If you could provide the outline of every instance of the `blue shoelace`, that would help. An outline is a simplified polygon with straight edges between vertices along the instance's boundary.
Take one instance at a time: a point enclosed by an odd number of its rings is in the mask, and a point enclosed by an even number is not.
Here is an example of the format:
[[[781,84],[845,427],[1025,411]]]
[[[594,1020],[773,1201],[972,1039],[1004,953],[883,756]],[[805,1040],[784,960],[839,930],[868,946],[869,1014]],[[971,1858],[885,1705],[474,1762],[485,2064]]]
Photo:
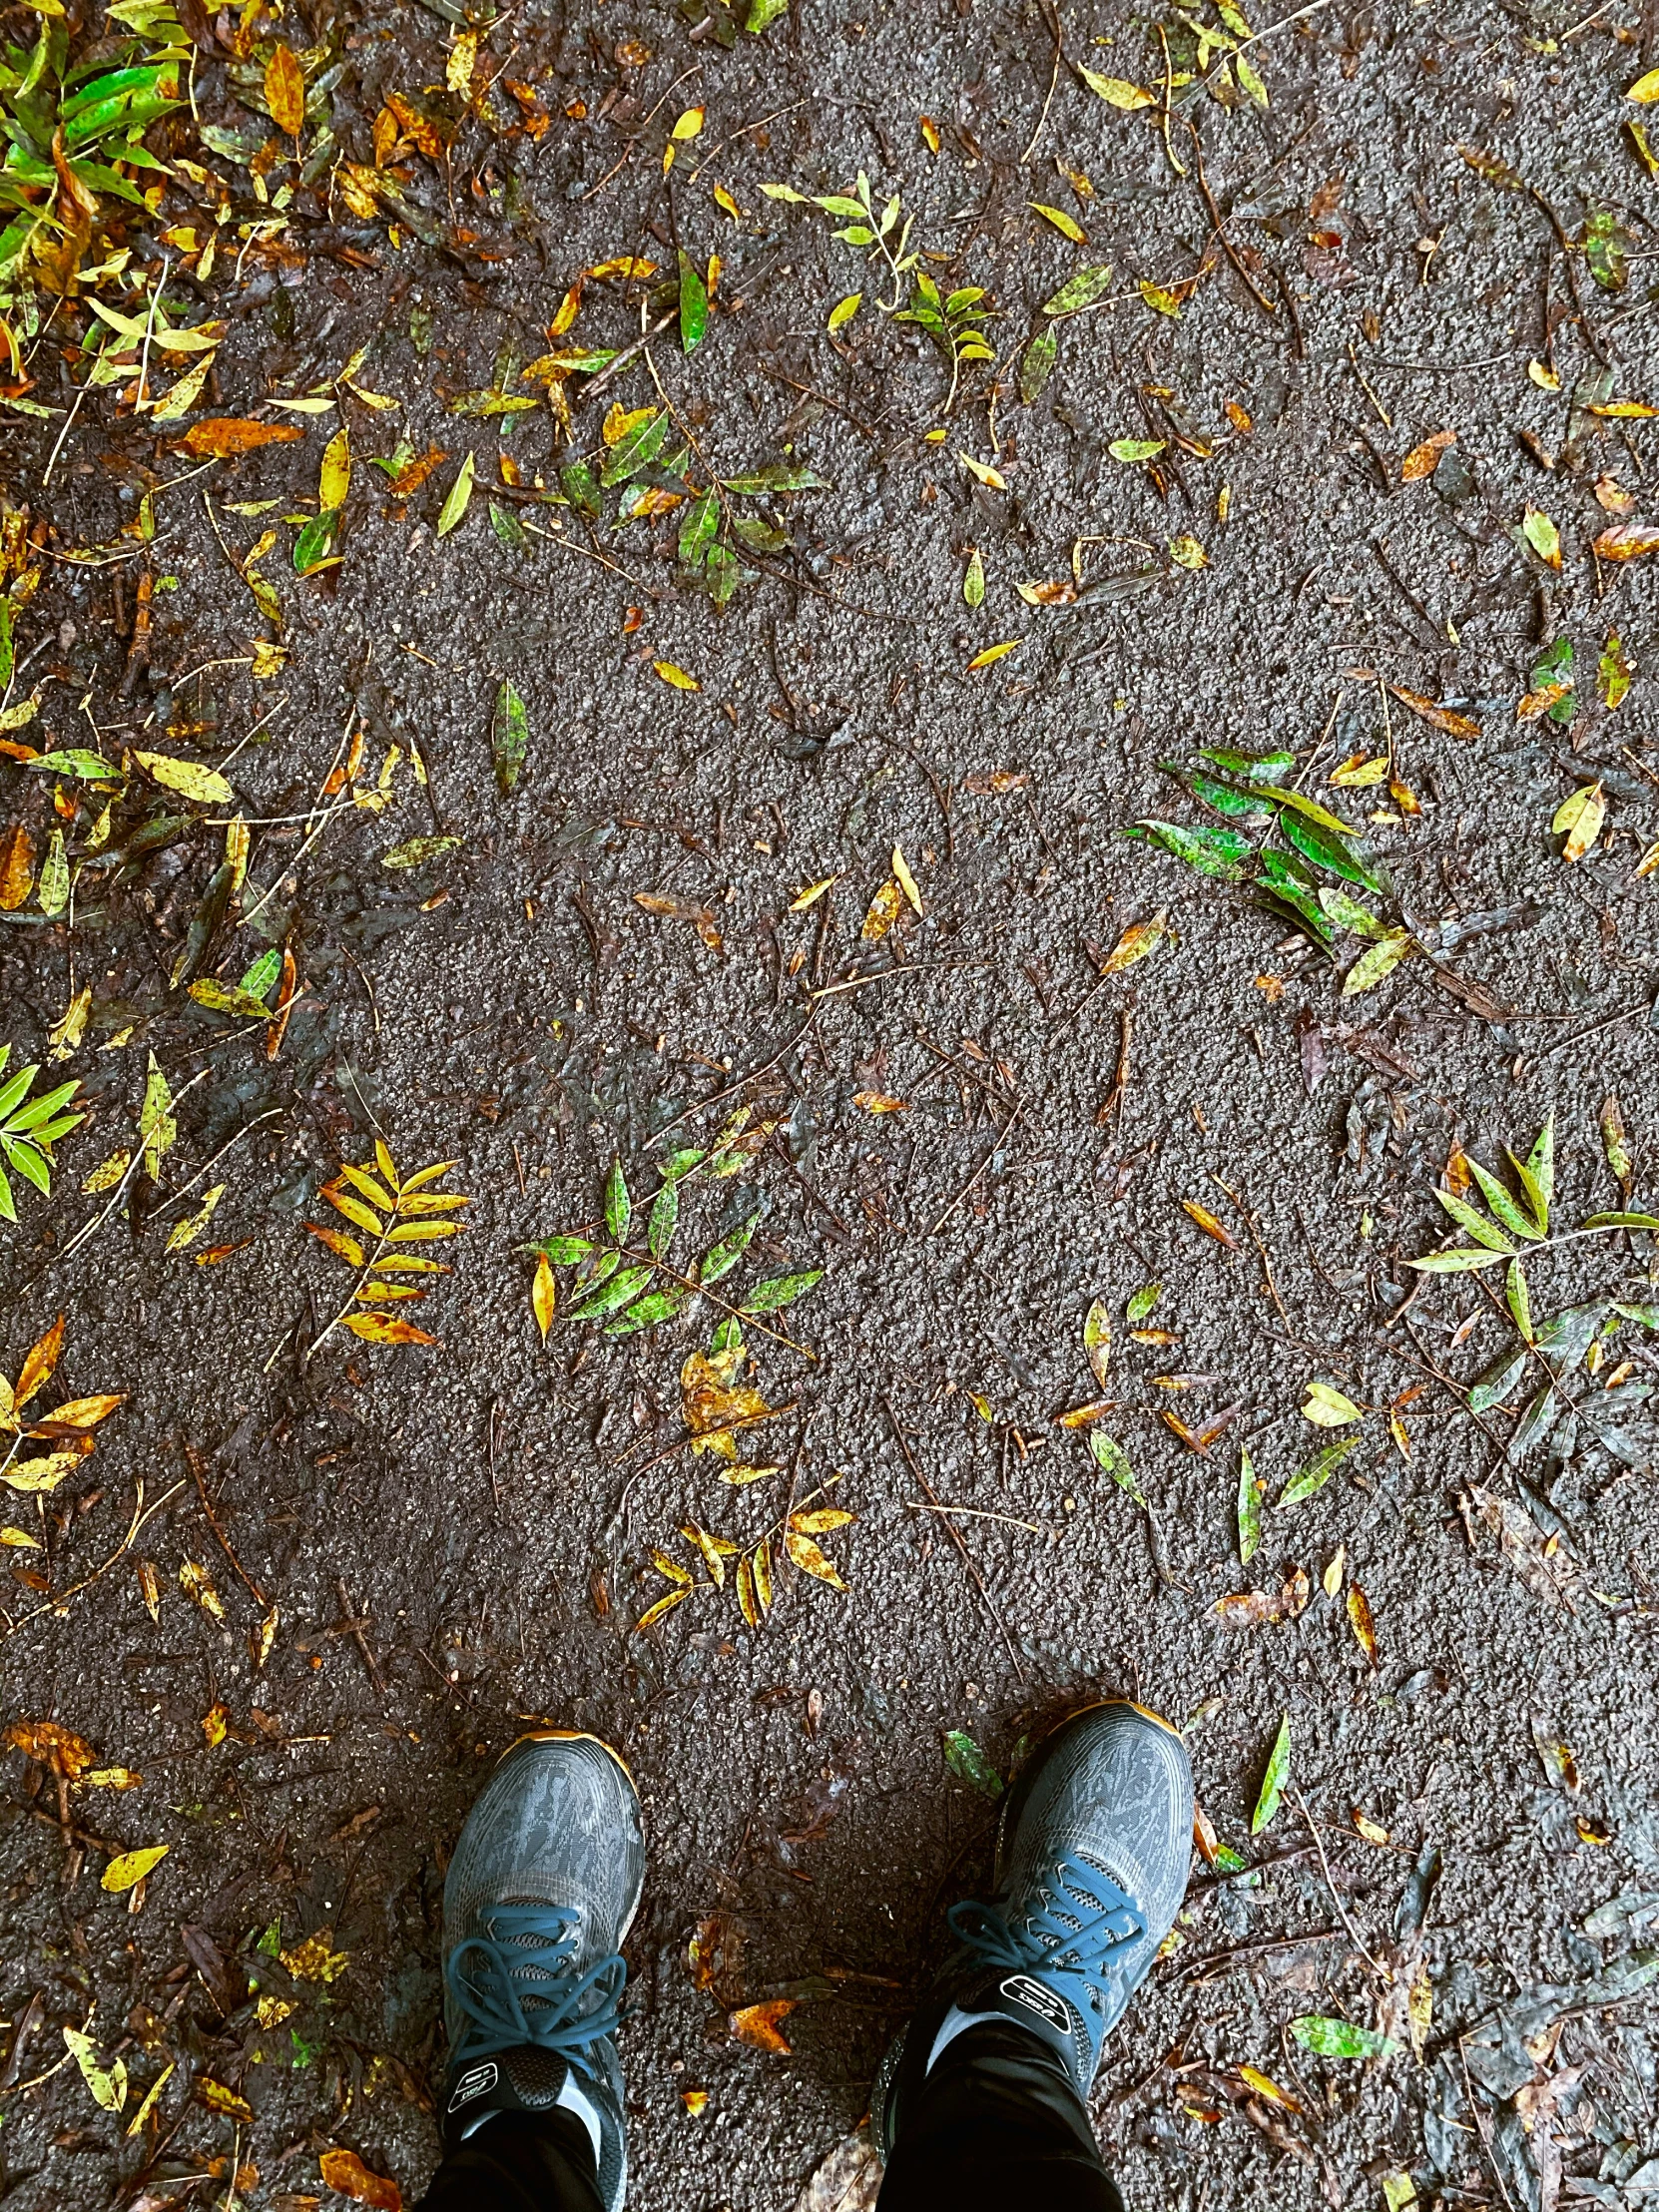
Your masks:
[[[1074,1857],[1063,1857],[1054,1864],[1045,1891],[1048,1903],[1033,1906],[1013,1925],[997,1907],[969,1900],[951,1907],[946,1921],[970,1959],[1000,1969],[1026,1971],[1038,1979],[1056,1973],[1079,1975],[1093,1987],[1104,1980],[1112,1953],[1144,1932],[1144,1922],[1128,1895],[1098,1869]]]
[[[592,2076],[591,2047],[616,2032],[627,1968],[621,1953],[608,1954],[579,1976],[574,1969],[580,1917],[573,1911],[536,1905],[503,1905],[488,1914],[489,1935],[470,1936],[457,1945],[446,1963],[446,1986],[468,2022],[456,2054],[471,2060],[528,2044],[554,2052]]]

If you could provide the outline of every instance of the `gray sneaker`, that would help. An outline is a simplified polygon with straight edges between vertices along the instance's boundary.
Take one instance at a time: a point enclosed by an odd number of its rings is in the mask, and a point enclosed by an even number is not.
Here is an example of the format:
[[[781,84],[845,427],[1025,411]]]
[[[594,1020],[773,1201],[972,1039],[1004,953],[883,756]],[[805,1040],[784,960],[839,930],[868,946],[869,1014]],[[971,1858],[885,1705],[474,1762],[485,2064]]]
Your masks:
[[[619,1755],[594,1736],[545,1730],[521,1739],[504,1757],[468,1814],[445,1880],[443,1943],[445,2022],[450,2050],[440,2113],[445,2145],[452,2148],[497,2112],[569,2110],[587,2126],[606,2212],[619,2212],[626,2188],[623,2086],[614,2043],[627,1967],[619,1951],[639,1906],[644,1874],[644,1839],[637,1791]]]
[[[1144,1979],[1179,1911],[1190,1868],[1194,1801],[1190,1765],[1180,1733],[1160,1717],[1133,1703],[1107,1702],[1075,1715],[1035,1750],[1004,1801],[999,1824],[991,1901],[958,1903],[946,1917],[959,1945],[934,1988],[884,2058],[871,2099],[889,2152],[905,2105],[911,2104],[933,2063],[957,2034],[989,2020],[1013,2022],[1036,2034],[1059,2055],[1080,2097],[1086,2100],[1104,2041]]]

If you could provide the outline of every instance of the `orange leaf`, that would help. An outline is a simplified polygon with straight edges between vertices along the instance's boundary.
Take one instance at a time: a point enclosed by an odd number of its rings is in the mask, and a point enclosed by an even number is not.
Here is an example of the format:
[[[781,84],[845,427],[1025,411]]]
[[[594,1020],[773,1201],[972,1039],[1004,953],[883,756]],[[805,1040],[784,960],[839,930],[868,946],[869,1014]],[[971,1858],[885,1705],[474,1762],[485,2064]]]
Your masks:
[[[265,69],[264,88],[273,119],[281,132],[297,139],[302,131],[304,120],[305,88],[303,76],[297,57],[285,43],[277,42]]]
[[[210,418],[193,425],[182,441],[184,448],[195,455],[217,458],[234,457],[268,444],[296,441],[304,435],[303,430],[296,425],[235,418]]]
[[[744,2007],[729,2014],[728,2024],[734,2038],[755,2048],[780,2054],[790,2054],[791,2047],[776,2024],[796,2009],[796,1999],[773,1999]]]
[[[432,1345],[438,1340],[403,1319],[372,1312],[347,1316],[341,1325],[363,1340],[372,1343],[392,1345]]]
[[[52,1326],[27,1355],[16,1386],[14,1398],[15,1407],[19,1409],[45,1384],[55,1370],[61,1353],[65,1331],[65,1316],[60,1314]]]
[[[10,1725],[1,1739],[6,1746],[23,1751],[27,1758],[59,1768],[72,1781],[94,1764],[95,1752],[84,1739],[58,1722],[21,1720]]]
[[[16,911],[27,898],[33,881],[35,850],[29,831],[22,824],[15,824],[0,840],[0,911]]]
[[[371,2172],[353,2151],[342,2147],[334,2147],[322,2153],[319,2162],[322,2180],[330,2189],[378,2212],[402,2212],[401,2192],[394,2180]]]
[[[1390,682],[1386,688],[1417,716],[1444,734],[1461,738],[1474,738],[1481,735],[1480,725],[1472,719],[1439,706],[1422,695]]]
[[[362,1267],[366,1257],[364,1249],[357,1241],[327,1227],[308,1222],[301,1225],[319,1239],[327,1248],[348,1265],[355,1268]]]
[[[1614,525],[1600,533],[1593,542],[1595,551],[1601,559],[1612,562],[1622,562],[1659,550],[1659,527],[1648,524],[1629,522]]]
[[[1407,453],[1401,464],[1401,480],[1405,482],[1417,481],[1432,476],[1444,451],[1456,441],[1456,431],[1443,430],[1434,434]]]
[[[1237,1242],[1233,1235],[1217,1217],[1197,1201],[1184,1199],[1180,1202],[1183,1209],[1204,1232],[1230,1250],[1238,1250]]]

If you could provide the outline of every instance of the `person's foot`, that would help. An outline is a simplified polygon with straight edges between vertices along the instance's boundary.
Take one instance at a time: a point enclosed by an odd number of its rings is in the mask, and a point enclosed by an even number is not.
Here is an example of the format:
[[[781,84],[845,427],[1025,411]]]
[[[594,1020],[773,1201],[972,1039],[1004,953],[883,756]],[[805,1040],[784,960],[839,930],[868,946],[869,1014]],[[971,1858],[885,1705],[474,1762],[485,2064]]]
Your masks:
[[[931,2066],[956,2035],[988,2021],[1008,2022],[1030,2030],[1058,2054],[1080,2098],[1086,2099],[1106,2035],[1121,2017],[1175,1920],[1189,1876],[1194,1794],[1188,1757],[1179,1733],[1161,1718],[1129,1702],[1109,1702],[1077,1714],[1035,1750],[1004,1801],[998,1829],[992,1900],[956,1904],[946,1918],[958,1944],[934,1988],[885,2057],[872,2096],[885,2151],[890,2152],[904,2108],[912,2104]]]
[[[626,2181],[622,2079],[613,2042],[627,1970],[619,1951],[639,1905],[644,1874],[644,1839],[637,1791],[621,1759],[597,1737],[545,1731],[522,1739],[505,1756],[469,1812],[447,1872],[444,1900],[443,1970],[449,2057],[440,2109],[445,2145],[452,2148],[497,2112],[568,2110],[587,2126],[606,2212],[622,2206]]]

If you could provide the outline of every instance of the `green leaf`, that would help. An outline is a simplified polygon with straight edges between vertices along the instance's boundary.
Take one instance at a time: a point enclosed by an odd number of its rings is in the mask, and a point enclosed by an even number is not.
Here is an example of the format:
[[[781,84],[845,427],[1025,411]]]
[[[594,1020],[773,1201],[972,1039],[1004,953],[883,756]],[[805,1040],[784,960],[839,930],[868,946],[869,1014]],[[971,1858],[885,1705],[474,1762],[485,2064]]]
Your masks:
[[[1287,810],[1280,815],[1280,829],[1289,843],[1311,861],[1346,880],[1355,882],[1376,893],[1382,893],[1383,886],[1377,872],[1352,846],[1347,839],[1293,811]]]
[[[614,1158],[607,1180],[604,1196],[604,1210],[607,1230],[614,1243],[619,1246],[625,1242],[631,1220],[632,1204],[620,1156]]]
[[[1496,1254],[1512,1258],[1515,1249],[1503,1232],[1484,1218],[1474,1206],[1460,1196],[1437,1187],[1433,1194],[1446,1213],[1475,1240]]]
[[[1259,784],[1278,784],[1296,768],[1297,755],[1286,748],[1258,756],[1223,747],[1200,747],[1199,756],[1227,772]]]
[[[1363,993],[1379,984],[1415,949],[1415,941],[1408,930],[1401,928],[1388,929],[1377,942],[1370,945],[1352,964],[1344,981],[1342,995],[1345,999]]]
[[[677,548],[679,562],[685,568],[696,571],[702,564],[719,528],[720,512],[718,494],[711,488],[702,493],[688,505],[680,525]]]
[[[728,492],[742,496],[819,489],[833,489],[832,484],[805,464],[772,463],[751,474],[722,480]]]
[[[1304,2015],[1290,2022],[1290,2032],[1305,2049],[1323,2057],[1369,2059],[1390,2056],[1397,2047],[1392,2039],[1377,2031],[1340,2018],[1321,2015]]]
[[[67,906],[70,893],[70,880],[62,830],[54,826],[46,857],[42,863],[36,888],[37,901],[42,912],[51,918],[61,914]]]
[[[589,1240],[573,1235],[555,1235],[536,1245],[524,1248],[527,1252],[544,1254],[552,1265],[573,1265],[589,1257],[595,1248]]]
[[[648,1221],[647,1248],[653,1259],[660,1260],[667,1254],[677,1229],[679,1212],[679,1196],[677,1184],[665,1182],[654,1199]]]
[[[1235,831],[1212,826],[1190,827],[1149,819],[1137,822],[1127,835],[1143,834],[1150,837],[1179,859],[1206,875],[1238,880],[1244,873],[1244,864],[1253,850],[1247,839]]]
[[[766,1280],[756,1285],[742,1301],[742,1309],[747,1315],[776,1311],[810,1293],[823,1278],[824,1270],[805,1270]]]
[[[703,1162],[707,1154],[701,1149],[688,1149],[671,1154],[662,1164],[660,1172],[664,1183],[677,1183]]]
[[[1257,1477],[1248,1449],[1241,1445],[1237,1508],[1238,1541],[1241,1563],[1248,1564],[1259,1547],[1262,1530],[1262,1502],[1266,1487],[1265,1479]]]
[[[1092,304],[1109,292],[1114,272],[1109,265],[1095,265],[1077,272],[1038,310],[1045,315],[1055,317],[1068,315]]]
[[[976,545],[971,552],[964,575],[962,588],[964,601],[970,608],[976,608],[982,604],[985,592],[985,584],[983,560],[979,549]]]
[[[695,1271],[698,1281],[705,1285],[721,1280],[741,1259],[759,1226],[762,1215],[758,1210],[735,1231],[710,1249]]]
[[[1526,1241],[1541,1242],[1546,1233],[1518,1207],[1502,1184],[1471,1157],[1467,1164],[1491,1212],[1502,1226]]]
[[[502,507],[493,499],[489,502],[488,513],[492,528],[499,542],[511,551],[526,551],[529,546],[529,538],[515,513]]]
[[[1511,1262],[1506,1274],[1505,1287],[1506,1302],[1515,1325],[1523,1340],[1530,1344],[1534,1339],[1528,1290],[1520,1264],[1517,1260]]]
[[[1088,1431],[1092,1454],[1102,1469],[1143,1509],[1147,1509],[1147,1501],[1135,1479],[1127,1450],[1115,1439],[1097,1427]]]
[[[1183,776],[1183,781],[1200,802],[1225,819],[1261,824],[1274,820],[1272,807],[1251,794],[1198,770]],[[1172,775],[1183,774],[1173,763],[1159,763]]]
[[[1021,358],[1018,376],[1018,392],[1021,402],[1027,405],[1034,403],[1046,385],[1056,365],[1058,340],[1053,328],[1044,328],[1035,334],[1028,343]]]
[[[572,505],[593,519],[599,519],[604,512],[598,480],[585,460],[563,465],[560,471],[560,481],[566,496]]]
[[[678,254],[679,277],[679,325],[683,351],[688,354],[700,343],[706,333],[710,310],[708,291],[704,277],[688,255],[682,249]]]
[[[412,836],[381,855],[380,865],[389,869],[404,870],[416,868],[459,846],[461,839],[455,834]]]
[[[1535,1219],[1541,1228],[1547,1232],[1549,1212],[1553,1197],[1555,1158],[1554,1117],[1553,1111],[1546,1120],[1526,1163],[1513,1162]]]
[[[608,1336],[617,1337],[655,1326],[671,1318],[683,1308],[695,1294],[680,1286],[675,1287],[640,1299],[618,1318],[609,1323],[606,1332]]]
[[[790,0],[750,0],[750,5],[744,28],[751,34],[759,35],[765,32],[774,22],[787,15]]]
[[[307,520],[295,539],[292,554],[293,569],[300,577],[309,574],[333,560],[343,520],[343,509],[330,508]]]
[[[1002,1796],[1004,1787],[1003,1780],[972,1737],[960,1731],[948,1731],[943,1739],[943,1755],[947,1769],[993,1802]]]
[[[573,1322],[585,1322],[607,1317],[627,1305],[645,1289],[653,1277],[654,1271],[648,1264],[620,1269],[596,1289],[579,1298],[567,1311],[566,1319]]]
[[[1137,1326],[1149,1316],[1157,1305],[1162,1295],[1162,1285],[1157,1283],[1144,1286],[1131,1296],[1127,1304],[1126,1319],[1131,1327]]]
[[[1626,1303],[1614,1301],[1611,1309],[1618,1315],[1651,1330],[1659,1331],[1659,1305]]]
[[[1323,1447],[1292,1476],[1276,1503],[1275,1510],[1282,1510],[1306,1500],[1324,1487],[1339,1464],[1361,1441],[1360,1435],[1352,1435],[1335,1439]]]
[[[1468,1390],[1468,1405],[1471,1412],[1482,1415],[1504,1401],[1527,1370],[1528,1356],[1525,1348],[1503,1353],[1476,1380]]]
[[[529,738],[527,712],[523,701],[510,681],[503,680],[498,688],[491,728],[491,754],[498,788],[504,797],[516,789],[526,758]]]
[[[601,470],[600,483],[607,488],[630,481],[656,460],[664,444],[671,424],[667,409],[659,409],[626,433],[611,450]]]
[[[1283,1719],[1269,1759],[1251,1825],[1252,1836],[1259,1835],[1271,1822],[1279,1809],[1289,1776],[1291,1761],[1291,1724],[1287,1713]]]
[[[243,992],[256,999],[264,1000],[280,975],[282,960],[280,946],[273,945],[246,970],[238,986]]]
[[[1321,908],[1339,927],[1372,940],[1381,940],[1389,935],[1388,927],[1378,916],[1347,892],[1335,886],[1322,886],[1317,894]]]
[[[1512,1257],[1512,1247],[1501,1250],[1453,1248],[1407,1261],[1406,1265],[1423,1273],[1444,1274],[1472,1271],[1497,1264],[1507,1257]]]
[[[1121,437],[1110,442],[1107,450],[1113,459],[1125,464],[1140,464],[1154,459],[1166,449],[1167,441],[1162,439]]]
[[[459,471],[443,502],[436,527],[436,536],[441,539],[457,527],[464,517],[471,499],[476,473],[475,455],[469,450],[464,458]]]
[[[267,1019],[271,1011],[263,998],[238,987],[227,986],[211,978],[201,978],[189,984],[189,997],[208,1010],[226,1013],[240,1019]]]
[[[1659,1218],[1647,1213],[1622,1211],[1592,1215],[1582,1226],[1590,1230],[1633,1229],[1659,1232]]]
[[[72,748],[43,754],[25,764],[28,770],[66,776],[89,782],[119,781],[120,768],[88,749]]]

